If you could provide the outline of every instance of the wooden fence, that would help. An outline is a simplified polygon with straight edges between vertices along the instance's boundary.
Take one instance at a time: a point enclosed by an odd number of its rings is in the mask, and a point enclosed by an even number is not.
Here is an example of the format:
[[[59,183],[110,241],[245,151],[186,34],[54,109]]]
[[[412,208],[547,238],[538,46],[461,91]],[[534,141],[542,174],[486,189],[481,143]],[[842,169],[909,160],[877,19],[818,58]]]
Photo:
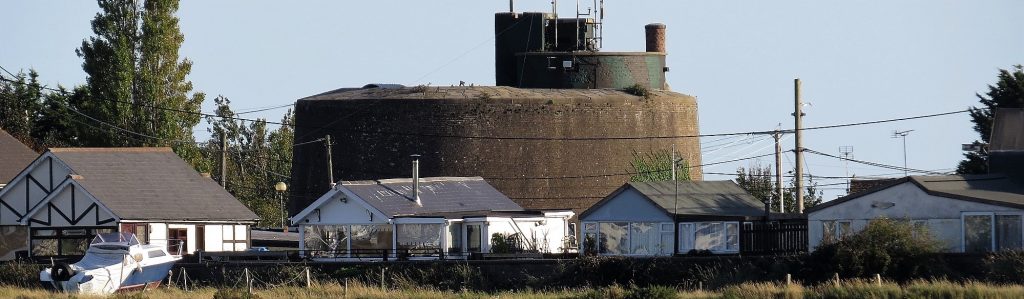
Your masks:
[[[740,254],[770,254],[789,253],[806,252],[808,244],[808,226],[806,220],[798,220],[794,221],[747,222],[742,225],[740,233]]]

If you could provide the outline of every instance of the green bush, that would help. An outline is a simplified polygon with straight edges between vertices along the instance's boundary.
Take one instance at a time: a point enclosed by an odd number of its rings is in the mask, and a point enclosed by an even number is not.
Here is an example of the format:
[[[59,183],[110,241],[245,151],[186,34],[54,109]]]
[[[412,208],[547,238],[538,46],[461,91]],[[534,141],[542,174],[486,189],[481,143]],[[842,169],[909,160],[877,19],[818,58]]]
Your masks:
[[[673,288],[665,286],[651,286],[639,288],[634,288],[626,295],[625,299],[667,299],[678,298],[678,291]]]
[[[649,99],[652,93],[644,86],[638,83],[633,85],[632,85],[623,89],[624,92],[637,96],[643,97],[645,99]]]
[[[17,261],[0,263],[0,286],[29,287],[39,286],[39,273],[44,267],[40,265]]]
[[[510,234],[494,233],[491,238],[491,253],[514,253],[523,252],[525,248],[520,234],[514,233]]]
[[[240,289],[221,289],[214,293],[213,299],[260,299],[259,295],[247,293],[248,291]]]
[[[1024,280],[1024,251],[1003,251],[992,253],[986,256],[984,260],[985,268],[987,271],[986,279],[991,281],[1004,283],[1019,282]]]
[[[820,267],[818,274],[837,273],[843,277],[858,277],[865,278],[880,274],[889,279],[905,281],[917,278],[927,278],[939,276],[946,272],[943,268],[944,262],[938,253],[941,247],[927,232],[913,227],[906,221],[898,221],[885,218],[871,220],[863,230],[837,242],[820,246],[812,255],[812,261]]]

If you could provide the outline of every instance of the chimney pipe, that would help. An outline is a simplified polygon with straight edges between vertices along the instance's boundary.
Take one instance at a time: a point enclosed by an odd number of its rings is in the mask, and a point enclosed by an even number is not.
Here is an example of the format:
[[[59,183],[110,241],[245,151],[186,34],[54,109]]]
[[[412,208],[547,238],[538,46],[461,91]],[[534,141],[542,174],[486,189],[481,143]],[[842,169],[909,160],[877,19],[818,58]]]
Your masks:
[[[646,52],[657,52],[666,53],[665,37],[666,33],[666,25],[659,23],[653,23],[645,26],[646,40]]]
[[[413,199],[417,205],[422,207],[422,203],[419,196],[419,159],[420,155],[416,154],[410,156],[413,158],[412,166],[413,194]]]

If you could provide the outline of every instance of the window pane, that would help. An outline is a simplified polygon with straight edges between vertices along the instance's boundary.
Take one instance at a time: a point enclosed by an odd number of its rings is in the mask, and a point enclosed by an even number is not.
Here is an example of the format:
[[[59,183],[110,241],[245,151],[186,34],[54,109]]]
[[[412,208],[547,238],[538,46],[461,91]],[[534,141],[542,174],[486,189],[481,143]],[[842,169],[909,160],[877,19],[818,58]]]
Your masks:
[[[992,250],[991,246],[992,236],[991,222],[992,220],[990,215],[964,215],[964,230],[965,252],[984,252]]]
[[[358,254],[361,256],[382,256],[384,251],[392,249],[393,235],[391,225],[383,224],[385,225],[352,225],[350,233],[351,241],[351,249],[354,255]]]
[[[82,238],[83,239],[62,239],[60,243],[60,255],[84,255],[86,250],[89,245],[91,240]]]
[[[450,253],[462,253],[462,232],[463,226],[461,222],[454,222],[449,224],[448,234],[448,242],[449,246],[448,251]]]
[[[7,256],[14,257],[16,251],[27,249],[27,243],[29,231],[28,226],[18,226],[0,226],[0,257]]]
[[[58,243],[56,239],[36,239],[31,241],[31,250],[33,256],[50,256],[58,254],[57,249],[57,245]]]
[[[626,254],[629,248],[628,231],[629,223],[599,223],[600,231],[600,253],[611,254]]]
[[[997,250],[1013,250],[1022,248],[1022,230],[1021,215],[996,215],[996,242]]]
[[[823,228],[822,233],[822,244],[828,244],[832,243],[836,241],[835,237],[836,235],[836,221],[822,221]]]
[[[739,227],[738,223],[726,223],[726,229],[725,236],[726,240],[725,249],[729,251],[735,251],[739,249]]]
[[[482,252],[482,238],[481,240],[482,229],[481,225],[477,224],[473,224],[471,225],[467,225],[467,246],[468,252]]]
[[[721,250],[722,246],[720,238],[721,223],[697,223],[694,241],[694,249],[701,250],[712,250],[714,251]]]
[[[410,250],[410,253],[435,253],[440,247],[442,224],[396,224],[396,239],[397,237],[398,248]]]
[[[848,237],[852,235],[852,231],[851,222],[847,221],[841,221],[843,222],[838,222],[838,239],[840,239]]]
[[[660,236],[657,224],[655,223],[631,223],[630,226],[631,231],[630,240],[630,253],[640,255],[653,255],[660,252]]]
[[[694,236],[695,238],[694,223],[679,223],[679,253],[687,253],[694,249]]]

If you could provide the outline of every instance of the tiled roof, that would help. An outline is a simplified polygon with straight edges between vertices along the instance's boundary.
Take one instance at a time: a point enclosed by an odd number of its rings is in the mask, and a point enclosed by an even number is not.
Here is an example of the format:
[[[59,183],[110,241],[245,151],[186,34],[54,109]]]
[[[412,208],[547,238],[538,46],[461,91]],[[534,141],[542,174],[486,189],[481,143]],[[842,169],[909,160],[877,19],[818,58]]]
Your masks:
[[[40,155],[25,145],[20,141],[3,130],[0,130],[0,184],[5,184],[9,182],[23,170],[33,161]]]
[[[55,148],[50,151],[69,166],[80,178],[74,178],[91,194],[123,220],[134,220],[252,221],[259,218],[219,185],[198,173],[169,148]]]
[[[390,217],[403,216],[443,216],[450,213],[459,213],[472,212],[476,214],[484,215],[488,212],[507,211],[523,211],[523,208],[479,177],[437,177],[433,178],[420,178],[419,195],[422,206],[417,205],[413,199],[412,179],[396,179],[373,181],[350,181],[342,182],[342,187],[347,189],[354,193],[365,201]]]

